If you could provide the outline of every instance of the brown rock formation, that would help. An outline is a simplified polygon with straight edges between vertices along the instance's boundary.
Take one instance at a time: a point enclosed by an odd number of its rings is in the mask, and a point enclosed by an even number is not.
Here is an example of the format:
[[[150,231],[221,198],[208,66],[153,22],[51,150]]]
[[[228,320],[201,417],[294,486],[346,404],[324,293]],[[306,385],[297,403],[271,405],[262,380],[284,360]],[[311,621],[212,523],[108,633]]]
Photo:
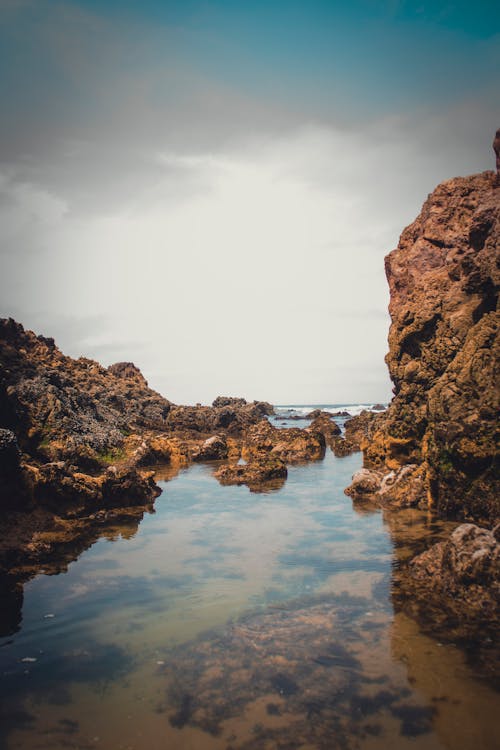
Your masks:
[[[325,448],[325,438],[321,433],[310,429],[304,430],[293,428],[276,428],[266,420],[263,420],[247,431],[242,449],[242,457],[247,460],[271,455],[280,459],[286,463],[297,463],[324,458]]]
[[[451,599],[458,613],[465,605],[470,618],[471,611],[478,617],[496,617],[499,621],[500,605],[500,529],[498,525],[493,532],[473,524],[462,524],[456,528],[447,541],[438,543],[411,561],[409,571],[411,576],[419,580],[421,593],[428,597],[438,598],[442,602],[443,594]]]
[[[253,457],[247,464],[235,464],[222,466],[213,474],[221,484],[230,485],[247,485],[251,491],[264,491],[268,489],[277,489],[283,484],[287,476],[287,468],[284,462],[277,457],[272,455]]]
[[[494,519],[499,515],[498,450],[498,285],[499,281],[500,191],[491,172],[445,181],[428,197],[418,218],[402,233],[398,247],[386,257],[386,273],[389,283],[391,324],[387,360],[395,395],[389,409],[381,415],[370,443],[364,445],[364,466],[395,476],[407,465],[414,465],[413,501],[424,501],[439,511],[463,518]]]
[[[94,361],[85,358],[73,359],[62,354],[51,339],[36,335],[11,319],[0,321],[0,425],[14,430],[21,450],[32,455],[41,454],[53,458],[70,458],[77,461],[84,459],[98,463],[99,455],[122,445],[125,434],[136,429],[165,429],[167,417],[172,406],[170,402],[148,387],[139,370],[130,363],[121,363],[106,369]]]

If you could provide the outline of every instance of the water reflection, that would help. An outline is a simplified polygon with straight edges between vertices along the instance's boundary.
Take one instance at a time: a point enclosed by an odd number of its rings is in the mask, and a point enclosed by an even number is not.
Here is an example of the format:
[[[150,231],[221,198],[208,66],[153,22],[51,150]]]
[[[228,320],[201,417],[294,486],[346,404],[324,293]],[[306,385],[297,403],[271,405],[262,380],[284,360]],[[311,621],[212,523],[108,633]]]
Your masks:
[[[0,641],[1,697],[0,746],[7,748],[120,748],[244,750],[251,748],[417,748],[493,748],[491,728],[495,695],[485,684],[477,691],[475,676],[456,647],[430,640],[398,609],[394,616],[396,574],[403,560],[446,532],[446,525],[417,510],[388,515],[368,506],[355,513],[343,490],[360,461],[359,455],[338,459],[329,453],[323,462],[291,468],[286,486],[271,494],[252,494],[244,487],[222,487],[213,480],[210,466],[198,465],[169,478],[154,514],[146,515],[140,525],[110,528],[72,563],[65,559],[60,575],[41,575],[26,584],[22,630]],[[431,673],[439,678],[441,689],[429,683]],[[464,709],[477,712],[464,718]]]

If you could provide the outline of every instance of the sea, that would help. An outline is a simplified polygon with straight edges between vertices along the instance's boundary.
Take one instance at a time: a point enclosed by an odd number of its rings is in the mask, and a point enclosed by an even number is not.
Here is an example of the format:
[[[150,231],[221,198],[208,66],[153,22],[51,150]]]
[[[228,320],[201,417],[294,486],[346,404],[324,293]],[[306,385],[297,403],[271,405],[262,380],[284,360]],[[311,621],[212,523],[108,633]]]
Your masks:
[[[407,559],[448,535],[455,525],[419,509],[387,512],[373,506],[356,506],[343,491],[361,465],[360,453],[338,458],[328,450],[324,459],[291,468],[283,486],[261,493],[219,484],[213,476],[217,463],[198,464],[180,470],[156,467],[162,494],[142,520],[105,527],[98,539],[75,549],[59,567],[42,568],[23,586],[21,623],[0,634],[0,748],[7,750],[91,750],[431,750],[492,750],[498,746],[498,694],[483,668],[471,658],[474,645],[436,635],[397,602],[397,572]],[[271,419],[281,426],[304,426],[308,421],[289,419],[317,409],[354,415],[375,404],[280,405]]]

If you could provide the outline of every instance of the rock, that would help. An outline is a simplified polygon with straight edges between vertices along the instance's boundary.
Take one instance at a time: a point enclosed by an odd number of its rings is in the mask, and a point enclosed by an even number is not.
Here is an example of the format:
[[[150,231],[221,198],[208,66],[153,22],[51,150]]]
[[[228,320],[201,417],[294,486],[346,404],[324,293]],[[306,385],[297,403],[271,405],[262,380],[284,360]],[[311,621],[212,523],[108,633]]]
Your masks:
[[[29,501],[30,495],[29,486],[21,464],[21,454],[15,434],[11,430],[0,428],[0,509],[19,509],[25,505]]]
[[[279,487],[287,477],[287,468],[284,462],[277,457],[272,455],[260,457],[254,458],[245,464],[226,465],[219,468],[214,475],[221,484],[230,485],[240,485],[244,484],[254,491],[265,489],[270,482],[276,484],[277,479]]]
[[[330,441],[330,439],[341,434],[341,429],[332,418],[330,414],[320,411],[312,421],[307,429],[319,432],[325,437],[326,441]]]
[[[270,455],[277,457],[286,463],[293,463],[320,459],[324,457],[325,449],[325,437],[320,433],[313,430],[303,430],[295,428],[276,428],[266,420],[261,421],[247,430],[242,450],[242,457],[247,460],[258,457],[263,457]]]
[[[137,382],[140,386],[146,387],[149,385],[141,372],[132,362],[119,362],[108,367],[108,372],[109,372],[118,377],[123,378]]]
[[[391,322],[387,360],[395,395],[389,407],[371,427],[361,444],[364,452],[364,465],[388,473],[409,464],[419,465],[420,471],[414,473],[415,487],[412,494],[443,514],[491,522],[500,516],[500,487],[496,465],[499,444],[498,421],[499,391],[497,378],[498,346],[498,288],[499,284],[498,249],[500,229],[500,188],[491,171],[445,181],[429,196],[416,220],[402,232],[398,247],[386,257],[386,274],[389,281]]]
[[[227,406],[237,406],[235,407],[245,406],[248,402],[243,398],[235,397],[219,396],[212,402],[212,406],[215,408]]]
[[[333,436],[329,442],[330,447],[334,454],[338,457],[344,457],[349,455],[360,450],[359,444],[358,444],[339,436]]]
[[[370,439],[374,425],[376,422],[378,415],[368,410],[364,410],[359,414],[347,420],[344,425],[346,439],[353,444],[358,446],[357,450],[360,450],[362,445]]]
[[[215,435],[205,441],[199,448],[199,449],[192,454],[193,461],[205,461],[226,459],[228,456],[228,447],[227,442],[222,436]]]
[[[379,473],[363,468],[362,468],[353,475],[351,485],[344,490],[345,494],[353,497],[360,496],[373,495],[380,490],[382,478]]]
[[[75,462],[82,460],[82,467],[99,463],[99,454],[121,446],[125,435],[136,429],[165,429],[166,418],[172,406],[169,401],[147,387],[146,382],[136,367],[130,363],[119,363],[107,369],[87,358],[73,359],[62,354],[52,340],[25,330],[22,326],[11,319],[0,319],[0,360],[2,376],[0,391],[0,413],[15,434],[21,450],[33,456],[41,455],[47,458],[69,458]]]
[[[0,428],[0,480],[3,481],[18,474],[20,468],[21,454],[15,434],[11,430]]]
[[[495,153],[496,159],[496,170],[497,176],[500,175],[500,127],[496,132],[495,137],[493,143],[493,149]]]
[[[494,531],[471,524],[462,524],[456,528],[447,541],[438,543],[412,560],[409,566],[409,575],[418,582],[421,596],[431,597],[438,600],[441,607],[468,619],[493,617],[498,621],[500,609],[500,543]]]
[[[384,405],[380,403],[377,403],[371,407],[372,409],[372,411],[385,411],[386,408],[388,408]]]

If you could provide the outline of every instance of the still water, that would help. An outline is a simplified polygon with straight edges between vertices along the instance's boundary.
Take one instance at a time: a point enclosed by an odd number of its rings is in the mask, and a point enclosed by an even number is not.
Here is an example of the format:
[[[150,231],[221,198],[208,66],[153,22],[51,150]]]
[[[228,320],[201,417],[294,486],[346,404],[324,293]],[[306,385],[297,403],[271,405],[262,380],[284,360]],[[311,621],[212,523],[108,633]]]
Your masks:
[[[14,636],[0,640],[1,707],[0,747],[15,749],[101,748],[105,750],[250,750],[362,748],[492,750],[496,745],[494,718],[499,698],[467,661],[458,647],[423,635],[413,621],[393,611],[391,595],[393,571],[403,557],[439,539],[451,527],[420,512],[406,511],[402,522],[372,509],[357,512],[342,491],[362,462],[359,454],[337,460],[329,451],[323,461],[290,469],[286,485],[266,494],[250,493],[246,487],[222,487],[213,479],[210,465],[195,465],[165,482],[154,514],[146,515],[137,530],[124,527],[99,540],[61,575],[39,575],[25,586],[22,629]],[[400,528],[396,551],[393,531]]]

